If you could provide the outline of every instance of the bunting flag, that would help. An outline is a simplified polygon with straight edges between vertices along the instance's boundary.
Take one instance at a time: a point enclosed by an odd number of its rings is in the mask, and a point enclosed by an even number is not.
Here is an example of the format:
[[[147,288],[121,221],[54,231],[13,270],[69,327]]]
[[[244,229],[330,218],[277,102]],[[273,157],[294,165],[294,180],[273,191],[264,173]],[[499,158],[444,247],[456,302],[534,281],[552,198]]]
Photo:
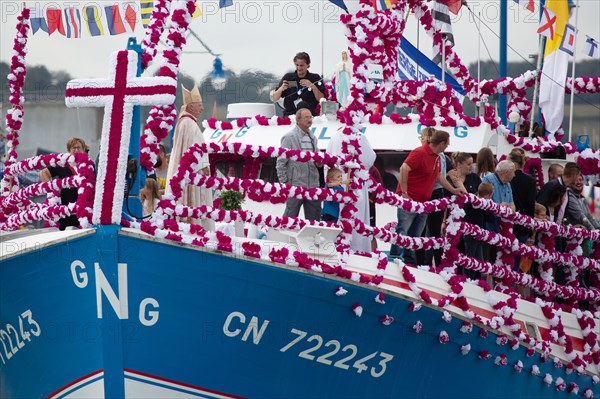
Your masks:
[[[535,9],[534,4],[534,0],[514,0],[517,4],[533,13]]]
[[[145,27],[146,29],[149,24],[151,19],[153,7],[154,7],[154,1],[152,0],[140,0],[141,12],[141,18],[144,29]]]
[[[349,12],[348,9],[343,0],[328,0],[332,3],[341,8],[347,13]]]
[[[397,0],[373,0],[373,7],[377,10],[388,10],[392,8],[396,3],[397,5]],[[335,1],[331,0],[329,0],[333,2]]]
[[[568,24],[569,12],[567,0],[547,0],[546,7],[557,16],[554,39],[547,39],[544,52],[544,61],[540,83],[539,102],[545,122],[545,129],[550,135],[554,135],[559,129],[562,123],[564,115],[564,110],[565,82],[567,77],[569,56],[566,52],[560,50],[566,25]]]
[[[121,14],[123,17],[123,25],[127,33],[134,33],[137,20],[137,14],[136,10],[137,6],[136,3],[130,2],[126,2],[121,5]]]
[[[48,8],[46,12],[49,36],[57,30],[61,35],[65,36],[65,32],[62,19],[62,10],[54,8]]]
[[[575,46],[576,38],[576,30],[574,26],[566,23],[561,44],[559,49],[568,54],[572,56],[574,55]]]
[[[30,22],[32,30],[32,34],[34,34],[40,29],[48,34],[49,31],[44,14],[39,6],[34,6],[31,11]]]
[[[74,7],[69,7],[64,10],[65,21],[66,33],[66,37],[71,38],[81,38],[81,17],[79,9]]]
[[[421,81],[433,79],[442,80],[442,69],[425,55],[416,48],[403,36],[398,51],[398,75],[403,80],[410,80]],[[445,80],[453,89],[457,98],[462,103],[466,94],[465,90],[458,81],[446,73]]]
[[[456,15],[458,14],[462,6],[463,5],[467,5],[467,1],[465,0],[448,0],[447,2],[449,11]]]
[[[455,43],[451,23],[448,4],[443,0],[434,0],[431,13],[432,15],[434,27],[439,30],[443,37],[453,46]],[[433,61],[437,64],[441,64],[442,60],[442,54],[438,52],[438,48],[434,47],[434,52]]]
[[[196,2],[195,5],[195,10],[193,14],[191,16],[192,19],[194,19],[202,16],[201,8],[200,7],[199,2]]]
[[[583,48],[583,53],[593,58],[598,58],[600,53],[599,52],[599,42],[593,38],[589,36],[586,35],[586,42]]]
[[[557,16],[552,11],[547,8],[549,7],[544,7],[542,15],[540,21],[539,27],[537,31],[539,34],[553,40],[555,36],[556,28],[556,24]]]
[[[233,0],[219,0],[219,7],[222,8],[228,7],[233,5]]]
[[[104,29],[102,25],[99,11],[96,6],[88,6],[84,8],[84,19],[86,23],[88,30],[91,36],[99,36],[104,35]]]
[[[110,6],[105,6],[104,8],[106,16],[108,29],[111,35],[118,35],[126,32],[123,22],[121,18],[118,5],[112,5]]]

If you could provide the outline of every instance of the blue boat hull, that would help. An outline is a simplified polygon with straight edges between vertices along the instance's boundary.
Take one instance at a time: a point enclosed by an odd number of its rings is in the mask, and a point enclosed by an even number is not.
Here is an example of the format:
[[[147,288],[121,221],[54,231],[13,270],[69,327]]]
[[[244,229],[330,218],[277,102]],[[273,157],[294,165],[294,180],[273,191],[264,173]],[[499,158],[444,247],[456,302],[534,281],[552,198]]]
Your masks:
[[[0,356],[0,398],[67,397],[93,385],[107,397],[144,397],[175,392],[182,397],[313,398],[521,398],[568,396],[541,381],[546,373],[584,387],[593,385],[591,379],[554,368],[551,362],[542,363],[538,355],[527,357],[523,346],[515,350],[496,344],[496,335],[481,337],[477,326],[468,334],[460,332],[461,320],[455,316],[448,324],[439,309],[424,307],[413,313],[410,300],[387,292],[384,305],[373,300],[380,290],[322,274],[206,250],[101,228],[96,233],[10,258],[0,263],[0,327],[7,331],[9,323],[16,331],[10,343],[17,348],[16,335],[29,334],[29,339],[21,339],[22,346],[13,352],[6,336],[0,332]],[[501,354],[507,355],[507,366],[495,365],[494,358]],[[394,316],[394,322],[387,327],[379,319],[384,315]],[[351,309],[357,303],[365,310],[360,318]],[[532,376],[530,370],[533,364],[540,366],[541,376]],[[440,331],[446,331],[451,341],[440,344]],[[523,373],[518,373],[513,367],[517,360],[523,361]],[[472,351],[462,356],[461,346],[470,342]],[[485,361],[477,355],[486,349],[493,356]],[[334,295],[340,285],[349,292],[345,296]],[[424,327],[420,334],[413,327],[419,320]]]

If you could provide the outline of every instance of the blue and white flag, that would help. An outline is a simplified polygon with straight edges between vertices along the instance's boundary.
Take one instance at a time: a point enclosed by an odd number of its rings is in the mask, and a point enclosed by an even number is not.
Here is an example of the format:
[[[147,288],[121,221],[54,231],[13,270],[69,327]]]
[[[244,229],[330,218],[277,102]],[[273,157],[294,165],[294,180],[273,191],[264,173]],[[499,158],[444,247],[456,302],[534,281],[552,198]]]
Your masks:
[[[33,34],[34,34],[40,29],[48,34],[49,31],[45,16],[39,5],[35,5],[31,11],[30,22]]]
[[[599,42],[593,38],[589,36],[586,35],[586,42],[583,49],[583,53],[593,58],[598,58],[599,54]]]
[[[412,45],[404,36],[400,43],[398,59],[398,73],[400,78],[404,80],[413,80],[420,81],[434,79],[441,80],[442,74],[442,70],[440,66],[436,64]],[[450,75],[446,74],[445,81],[450,84],[459,97],[461,103],[466,93],[463,87]]]

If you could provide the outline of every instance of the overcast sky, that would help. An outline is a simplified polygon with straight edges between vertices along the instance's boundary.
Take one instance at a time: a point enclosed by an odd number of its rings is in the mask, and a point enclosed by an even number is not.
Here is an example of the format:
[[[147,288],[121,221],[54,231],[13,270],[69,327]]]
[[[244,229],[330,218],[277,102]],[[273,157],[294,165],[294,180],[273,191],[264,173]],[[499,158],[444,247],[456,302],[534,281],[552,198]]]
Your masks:
[[[339,21],[339,8],[325,0],[279,1],[234,0],[234,6],[219,11],[216,1],[200,1],[203,16],[193,21],[191,27],[214,52],[220,54],[225,67],[238,72],[247,69],[256,69],[280,75],[293,68],[292,58],[297,51],[307,51],[312,57],[311,72],[324,73],[326,78],[331,78],[335,64],[340,60],[340,53],[346,46],[344,27]],[[127,35],[91,37],[85,31],[80,39],[68,39],[55,33],[51,36],[39,31],[29,39],[27,61],[28,65],[44,64],[49,70],[64,70],[78,78],[107,76],[107,54],[126,45]],[[509,13],[508,36],[510,62],[522,60],[537,52],[537,15],[520,8],[513,0],[508,0]],[[485,45],[481,45],[481,60],[498,59],[499,0],[468,1],[471,9],[477,16],[481,11],[482,25],[481,31]],[[452,18],[457,51],[467,65],[478,58],[477,26],[472,15],[464,6],[459,15]],[[580,0],[578,52],[578,59],[586,58],[581,52],[586,34],[600,41],[600,0]],[[22,3],[3,0],[0,4],[1,31],[0,38],[0,60],[10,63],[16,18]],[[181,70],[199,81],[212,68],[213,57],[205,54],[185,53],[182,60]],[[110,5],[115,1],[37,1],[41,5],[54,4],[75,6],[80,9],[88,5]],[[418,29],[415,18],[411,16],[404,36],[416,46]],[[420,28],[419,47],[430,56],[431,41]],[[199,43],[191,38],[184,50],[191,52],[204,50]],[[134,35],[141,41],[144,32],[140,22]],[[359,2],[345,0],[351,11],[357,8]],[[28,1],[26,5],[31,6],[36,3]],[[575,25],[575,15],[570,21]]]

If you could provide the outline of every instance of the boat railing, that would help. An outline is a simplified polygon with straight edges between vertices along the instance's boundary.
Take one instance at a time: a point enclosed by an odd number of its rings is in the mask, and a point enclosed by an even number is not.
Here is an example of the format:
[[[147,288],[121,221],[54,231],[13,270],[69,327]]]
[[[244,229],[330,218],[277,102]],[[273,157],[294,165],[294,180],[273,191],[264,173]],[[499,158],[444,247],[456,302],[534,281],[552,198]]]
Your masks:
[[[208,233],[198,224],[179,223],[175,218],[209,219],[221,222],[239,221],[257,226],[297,231],[306,226],[337,227],[404,248],[415,250],[442,249],[441,265],[429,266],[412,265],[445,275],[460,275],[465,269],[492,276],[498,290],[514,294],[516,286],[529,287],[533,295],[542,298],[558,298],[566,305],[576,306],[583,301],[595,309],[600,301],[600,292],[598,288],[600,264],[598,259],[600,236],[599,232],[537,220],[470,194],[421,203],[404,199],[372,180],[367,180],[366,185],[378,204],[386,204],[416,213],[446,212],[446,227],[442,237],[409,237],[396,234],[391,223],[383,227],[372,227],[355,218],[350,221],[343,216],[343,205],[357,202],[354,192],[343,192],[322,188],[310,188],[268,182],[258,179],[206,176],[200,173],[202,155],[209,153],[231,153],[253,158],[286,157],[299,162],[316,161],[332,167],[343,164],[353,169],[361,168],[347,157],[334,156],[323,152],[307,152],[275,147],[265,147],[235,143],[193,145],[183,156],[178,170],[170,182],[173,194],[161,200],[153,218],[144,222],[123,222],[127,226],[137,227],[153,234],[159,229],[161,237],[202,245],[208,242]],[[14,230],[33,221],[51,222],[75,213],[84,226],[90,225],[93,200],[93,164],[86,154],[54,154],[35,157],[11,165],[5,171],[4,179],[15,179],[21,174],[51,166],[74,165],[75,176],[30,185],[3,195],[0,201],[1,211],[0,230]],[[203,186],[213,190],[239,190],[256,202],[283,203],[288,197],[339,202],[342,206],[342,216],[339,223],[320,222],[241,210],[222,210],[209,205],[190,207],[178,203],[184,188],[190,184]],[[472,258],[458,251],[458,246],[462,235],[467,235],[497,248],[497,258],[492,262]],[[463,221],[465,204],[492,214],[500,219],[500,233],[494,233]],[[67,205],[33,203],[32,197],[57,192],[64,188],[80,188],[77,202]],[[538,232],[539,241],[537,246],[522,245],[511,231],[516,224]],[[514,265],[516,256],[532,259],[537,270],[537,277],[520,271]],[[378,250],[370,254],[363,254],[377,259],[380,274],[369,282],[378,283],[388,263],[387,257]],[[564,285],[554,281],[553,272],[558,266],[564,270]],[[582,256],[582,246],[585,240],[595,244],[591,254]],[[590,288],[579,285],[584,272],[592,275]],[[557,238],[565,240],[565,251],[557,251],[554,244]],[[340,253],[352,252],[338,238],[337,247]],[[197,237],[182,237],[181,232],[191,233]],[[343,255],[339,260],[342,267],[348,259]],[[218,249],[229,249],[227,244]]]
[[[0,231],[10,231],[18,229],[27,224],[42,221],[51,224],[62,218],[75,214],[83,227],[88,227],[91,223],[94,194],[94,188],[95,176],[93,163],[87,154],[73,154],[64,153],[37,156],[20,161],[9,166],[4,170],[3,185],[12,189],[3,193],[0,199]],[[50,181],[36,183],[23,187],[18,187],[18,177],[32,171],[40,171],[47,167],[70,167],[74,171],[73,176],[54,179]],[[60,205],[59,190],[73,188],[78,189],[79,194],[76,202],[65,205]],[[33,202],[34,197],[47,195],[46,201],[42,203]]]
[[[600,300],[600,292],[597,287],[589,288],[580,286],[581,275],[586,270],[595,275],[600,268],[600,262],[595,252],[588,256],[582,256],[582,243],[587,240],[595,244],[600,242],[599,232],[537,220],[471,194],[422,203],[413,202],[402,198],[373,180],[367,180],[367,188],[375,197],[375,202],[401,208],[414,213],[447,212],[446,227],[442,237],[409,237],[396,234],[391,223],[384,227],[372,227],[355,218],[350,222],[343,217],[343,205],[357,201],[354,192],[342,192],[321,188],[308,188],[279,183],[271,183],[258,179],[205,176],[200,173],[200,160],[204,154],[224,153],[235,154],[253,158],[278,157],[291,158],[298,162],[321,162],[331,167],[344,164],[358,170],[359,164],[350,162],[350,158],[333,156],[323,152],[306,152],[276,147],[265,147],[235,143],[212,143],[192,146],[182,158],[180,167],[171,181],[172,198],[166,198],[159,203],[159,210],[167,217],[190,218],[199,219],[206,218],[222,222],[238,221],[255,225],[297,231],[307,225],[314,226],[349,228],[359,234],[408,249],[443,249],[440,265],[432,266],[418,266],[434,272],[449,275],[460,274],[458,268],[475,271],[492,277],[498,290],[508,293],[516,293],[516,286],[528,287],[537,298],[559,298],[563,303],[574,306],[583,301],[589,302],[595,307]],[[205,205],[198,207],[189,207],[177,203],[188,183],[216,190],[236,190],[244,192],[247,197],[257,202],[282,203],[289,197],[339,202],[342,206],[342,216],[339,223],[319,222],[247,211],[228,211]],[[462,235],[467,235],[497,248],[497,256],[493,263],[466,256],[457,249]],[[463,221],[465,205],[470,205],[490,213],[499,218],[500,232],[495,233]],[[539,238],[538,246],[531,246],[518,242],[512,231],[515,224],[536,231]],[[538,277],[520,271],[514,266],[515,256],[530,258],[534,263]],[[554,282],[553,271],[559,267],[564,269],[565,285]],[[556,238],[563,238],[566,243],[564,252],[554,250]],[[349,249],[337,240],[338,250],[343,253]],[[380,261],[378,268],[385,269],[386,261]],[[377,251],[373,256],[382,259]]]

